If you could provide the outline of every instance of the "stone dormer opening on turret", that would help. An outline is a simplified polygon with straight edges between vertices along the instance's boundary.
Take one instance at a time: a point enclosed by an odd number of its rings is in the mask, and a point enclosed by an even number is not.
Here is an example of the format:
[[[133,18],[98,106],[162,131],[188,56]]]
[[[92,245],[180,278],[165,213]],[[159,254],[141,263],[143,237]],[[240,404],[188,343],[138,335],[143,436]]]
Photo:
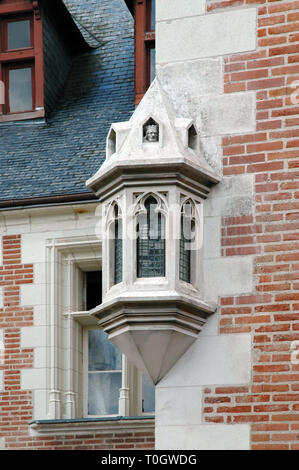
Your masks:
[[[53,0],[49,2],[45,0],[2,0],[0,6],[0,122],[17,121],[28,119],[42,118],[54,109],[62,91],[71,66],[74,54],[89,48],[62,0]]]
[[[107,143],[106,158],[109,159],[116,151],[116,133],[114,129],[112,128],[111,128],[108,135],[107,139]]]
[[[199,144],[198,133],[193,123],[188,129],[188,147],[195,151],[199,150],[198,149],[198,142]]]

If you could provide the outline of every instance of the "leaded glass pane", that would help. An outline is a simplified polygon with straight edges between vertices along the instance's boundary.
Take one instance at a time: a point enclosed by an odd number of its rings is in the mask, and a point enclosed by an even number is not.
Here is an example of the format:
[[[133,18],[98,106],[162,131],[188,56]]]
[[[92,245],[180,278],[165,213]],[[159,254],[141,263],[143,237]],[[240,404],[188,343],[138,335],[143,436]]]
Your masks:
[[[122,356],[118,349],[108,340],[108,335],[101,330],[88,330],[88,371],[104,371],[121,370],[122,366]]]
[[[115,260],[114,280],[115,284],[122,282],[123,260],[123,254],[122,233],[122,227],[121,220],[117,219],[116,218],[115,225],[115,231],[114,258],[115,256],[114,262]]]
[[[182,215],[181,220],[181,230],[180,247],[180,251],[179,274],[179,278],[187,283],[191,283],[191,251],[189,246],[190,244],[190,237],[186,231],[189,232],[186,230],[187,222],[184,226],[184,218]]]
[[[7,23],[7,46],[8,50],[21,49],[30,47],[31,43],[30,20],[23,20],[21,21],[11,21]]]
[[[158,277],[165,276],[165,251],[164,218],[160,213],[156,213],[157,202],[153,197],[149,197],[146,202],[145,206],[147,213],[139,218],[138,230],[139,234],[137,241],[137,277]]]
[[[119,402],[119,390],[121,387],[121,372],[112,372],[108,373],[88,373],[88,415],[105,415],[118,414]]]

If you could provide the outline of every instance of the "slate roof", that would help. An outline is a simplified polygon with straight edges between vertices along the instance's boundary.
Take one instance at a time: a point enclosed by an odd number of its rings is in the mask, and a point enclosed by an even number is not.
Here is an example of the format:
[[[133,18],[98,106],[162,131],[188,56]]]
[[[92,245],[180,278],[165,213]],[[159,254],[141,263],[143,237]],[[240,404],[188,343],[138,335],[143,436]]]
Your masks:
[[[46,121],[24,121],[0,125],[0,204],[8,200],[60,196],[74,194],[90,194],[84,182],[98,170],[105,157],[105,145],[107,133],[112,122],[128,121],[134,109],[134,57],[133,20],[123,0],[64,0],[86,40],[94,48],[75,59],[63,93],[55,111]]]

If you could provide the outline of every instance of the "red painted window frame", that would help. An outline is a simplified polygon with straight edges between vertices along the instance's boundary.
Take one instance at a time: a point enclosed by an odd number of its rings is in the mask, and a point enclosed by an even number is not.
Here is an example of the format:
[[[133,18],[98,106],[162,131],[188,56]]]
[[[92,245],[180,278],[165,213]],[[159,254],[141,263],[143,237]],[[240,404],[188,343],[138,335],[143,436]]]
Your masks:
[[[150,84],[150,49],[155,46],[155,31],[151,29],[151,6],[152,0],[135,0],[134,6],[135,26],[135,104],[137,105],[141,100]]]
[[[42,20],[40,15],[38,1],[25,0],[14,3],[7,3],[5,2],[0,4],[0,31],[2,47],[0,51],[0,80],[4,82],[5,88],[5,104],[0,104],[0,123],[3,122],[30,119],[45,117],[44,104],[44,75],[43,52],[43,39]],[[8,88],[9,87],[7,70],[11,68],[17,68],[21,63],[25,63],[31,66],[33,71],[32,84],[32,91],[33,105],[32,110],[10,113],[9,109]],[[6,26],[9,21],[27,19],[31,17],[31,46],[23,49],[7,50],[7,28]]]

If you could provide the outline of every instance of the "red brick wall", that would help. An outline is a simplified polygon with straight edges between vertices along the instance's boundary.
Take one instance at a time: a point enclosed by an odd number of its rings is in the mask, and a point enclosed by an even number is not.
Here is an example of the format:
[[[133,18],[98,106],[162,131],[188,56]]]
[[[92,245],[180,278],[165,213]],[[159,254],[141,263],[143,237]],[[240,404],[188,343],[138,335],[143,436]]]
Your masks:
[[[233,55],[225,58],[225,92],[257,91],[257,124],[255,133],[223,138],[223,153],[224,175],[253,174],[255,179],[255,205],[251,216],[224,218],[222,224],[222,256],[254,255],[254,274],[255,290],[252,294],[221,299],[221,320],[220,326],[222,334],[247,332],[253,335],[253,357],[252,380],[250,386],[206,388],[204,402],[205,421],[209,423],[249,423],[251,427],[251,449],[299,449],[299,366],[291,362],[292,341],[299,340],[299,135],[299,104],[292,103],[291,96],[295,89],[291,87],[292,82],[299,79],[299,2],[261,0],[233,1],[208,1],[208,10],[241,5],[258,4],[258,50],[252,53]]]
[[[7,449],[28,450],[122,450],[127,450],[134,449],[138,450],[147,449],[154,449],[154,436],[153,432],[140,432],[136,430],[131,432],[123,431],[85,433],[83,434],[52,435],[37,437],[29,437],[28,435],[13,437],[15,436],[7,437],[6,441],[7,445]]]
[[[0,308],[0,327],[4,332],[4,354],[1,350],[0,369],[4,370],[4,390],[0,392],[0,439],[5,438],[5,448],[10,449],[126,449],[154,449],[154,432],[142,432],[137,429],[132,431],[92,432],[82,434],[41,436],[41,437],[30,436],[28,423],[33,420],[33,407],[31,391],[21,390],[21,369],[33,367],[34,353],[33,349],[22,349],[20,345],[21,327],[33,326],[33,309],[20,307],[20,285],[33,282],[33,265],[21,263],[21,235],[2,236],[2,254],[3,264],[0,268],[0,287],[3,287],[3,308]]]

